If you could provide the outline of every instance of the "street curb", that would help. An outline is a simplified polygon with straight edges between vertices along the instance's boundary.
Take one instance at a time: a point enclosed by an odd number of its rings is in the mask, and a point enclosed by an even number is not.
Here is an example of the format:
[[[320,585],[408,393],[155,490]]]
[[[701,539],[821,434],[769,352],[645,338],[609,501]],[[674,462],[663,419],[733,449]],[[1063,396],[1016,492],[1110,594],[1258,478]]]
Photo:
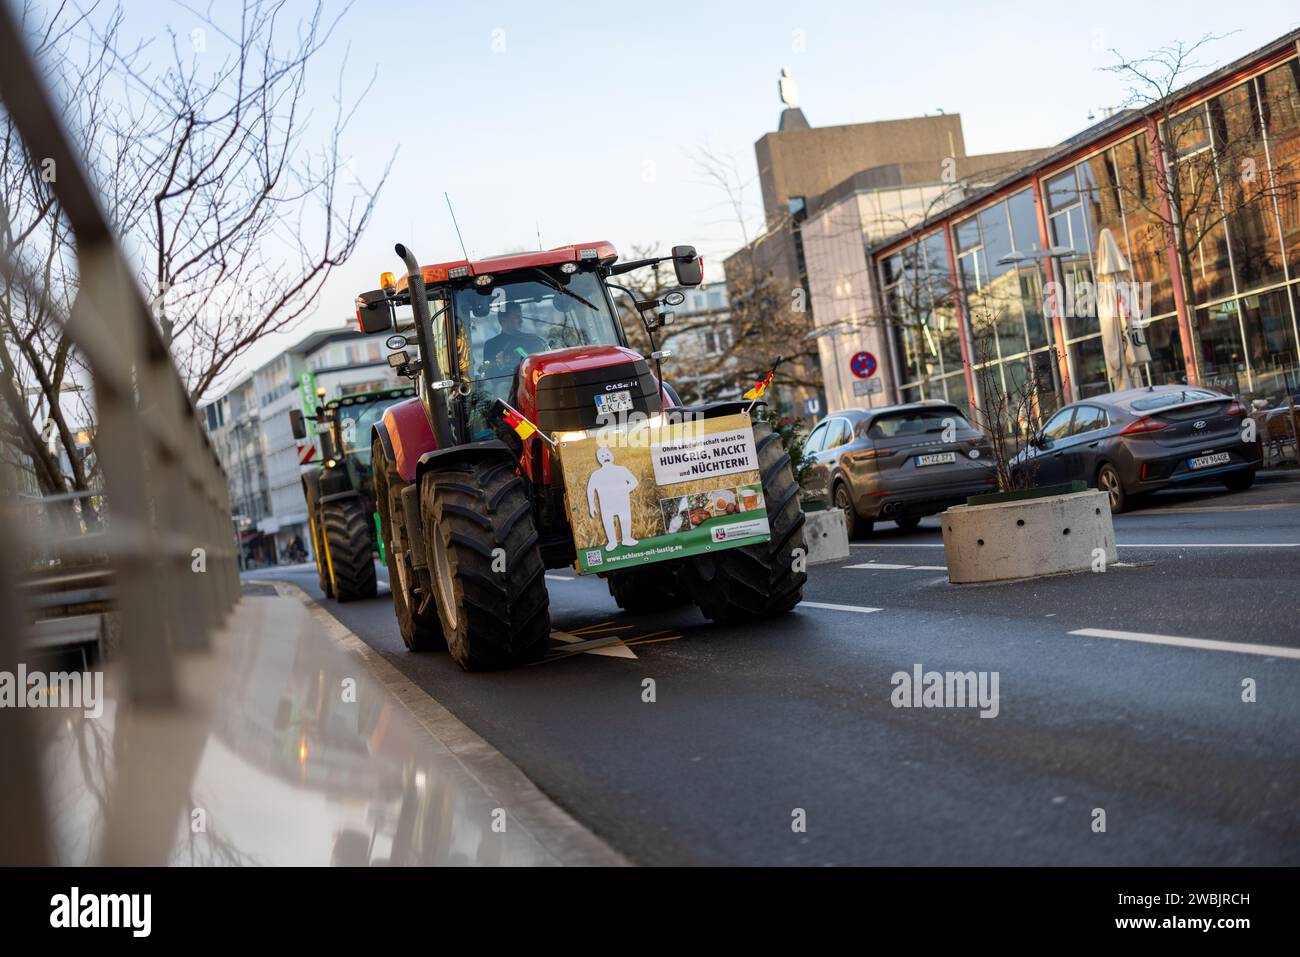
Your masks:
[[[470,776],[504,808],[562,866],[632,866],[630,862],[547,797],[516,765],[504,756],[347,627],[297,585],[283,581],[259,578],[256,582],[273,585],[280,596],[300,601],[327,634],[347,654],[356,658],[440,745],[453,755]]]

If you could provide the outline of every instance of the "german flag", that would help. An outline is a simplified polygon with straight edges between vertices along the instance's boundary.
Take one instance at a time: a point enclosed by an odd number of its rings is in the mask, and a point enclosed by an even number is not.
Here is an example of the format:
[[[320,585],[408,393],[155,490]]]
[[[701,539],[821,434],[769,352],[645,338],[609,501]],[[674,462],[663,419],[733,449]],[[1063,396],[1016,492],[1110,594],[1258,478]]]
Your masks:
[[[766,375],[754,384],[754,386],[743,394],[743,398],[749,400],[757,400],[763,397],[774,376],[775,366],[766,373]]]
[[[511,427],[522,440],[526,440],[537,431],[536,427],[507,403],[502,402],[502,415],[505,423]]]

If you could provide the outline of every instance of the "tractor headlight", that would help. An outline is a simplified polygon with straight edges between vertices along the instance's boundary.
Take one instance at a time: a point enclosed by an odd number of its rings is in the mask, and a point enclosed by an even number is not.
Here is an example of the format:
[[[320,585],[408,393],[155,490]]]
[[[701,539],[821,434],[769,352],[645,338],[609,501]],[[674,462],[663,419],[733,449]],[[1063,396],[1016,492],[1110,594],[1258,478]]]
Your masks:
[[[584,430],[572,431],[557,433],[554,437],[557,442],[570,442],[581,441],[587,438],[587,432]]]

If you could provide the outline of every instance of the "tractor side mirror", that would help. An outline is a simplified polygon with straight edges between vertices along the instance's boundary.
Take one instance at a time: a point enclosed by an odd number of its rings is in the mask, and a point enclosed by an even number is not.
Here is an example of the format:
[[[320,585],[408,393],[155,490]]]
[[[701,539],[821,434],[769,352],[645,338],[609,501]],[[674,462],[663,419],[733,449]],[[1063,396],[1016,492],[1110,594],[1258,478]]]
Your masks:
[[[298,409],[290,409],[289,416],[292,433],[294,438],[299,440],[306,438],[306,430],[304,418],[302,411]]]
[[[360,331],[365,334],[376,334],[394,328],[395,318],[393,307],[383,290],[378,290],[360,294],[356,300],[356,314]]]
[[[703,280],[703,272],[702,261],[693,246],[674,246],[672,250],[673,263],[678,284],[682,286],[699,286]]]

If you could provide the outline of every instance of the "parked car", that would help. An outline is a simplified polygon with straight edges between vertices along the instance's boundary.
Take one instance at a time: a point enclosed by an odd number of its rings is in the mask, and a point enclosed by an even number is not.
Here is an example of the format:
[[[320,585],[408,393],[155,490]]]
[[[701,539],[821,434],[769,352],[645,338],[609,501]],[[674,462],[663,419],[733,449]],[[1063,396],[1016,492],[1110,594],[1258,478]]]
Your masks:
[[[1013,475],[1037,461],[1035,484],[1041,486],[1081,479],[1109,494],[1112,513],[1124,512],[1134,496],[1174,486],[1205,482],[1220,482],[1230,490],[1241,491],[1251,486],[1262,457],[1258,440],[1243,441],[1246,407],[1234,397],[1206,388],[1168,384],[1099,395],[1064,406],[1050,418],[1028,448],[1012,461]]]
[[[851,538],[870,533],[876,521],[890,518],[902,529],[913,529],[923,517],[964,502],[968,496],[996,490],[997,482],[988,437],[974,427],[957,406],[942,402],[928,401],[876,409],[850,409],[833,413],[815,425],[804,448],[814,459],[806,485],[827,490],[831,504],[845,513]]]

